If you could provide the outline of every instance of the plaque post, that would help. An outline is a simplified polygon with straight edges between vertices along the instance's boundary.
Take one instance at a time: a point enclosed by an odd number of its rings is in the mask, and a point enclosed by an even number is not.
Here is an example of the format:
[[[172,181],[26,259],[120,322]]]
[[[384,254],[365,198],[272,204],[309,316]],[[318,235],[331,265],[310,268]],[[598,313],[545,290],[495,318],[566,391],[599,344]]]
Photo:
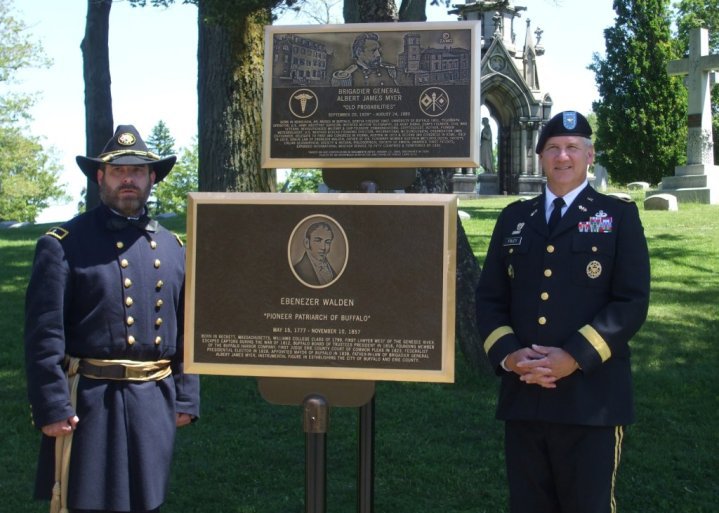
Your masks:
[[[359,442],[358,446],[359,450],[358,465],[358,496],[357,509],[358,513],[373,513],[374,509],[374,471],[375,467],[374,460],[375,434],[375,397],[373,396],[366,404],[360,407],[359,412]]]
[[[327,401],[322,395],[308,395],[304,401],[304,430],[306,434],[306,464],[305,509],[306,513],[325,513],[326,509],[326,438],[329,416],[329,407]]]
[[[359,409],[358,475],[357,513],[374,513],[374,480],[375,430],[375,395]],[[372,180],[365,180],[360,183],[360,191],[366,193],[377,193],[380,189],[379,184]]]

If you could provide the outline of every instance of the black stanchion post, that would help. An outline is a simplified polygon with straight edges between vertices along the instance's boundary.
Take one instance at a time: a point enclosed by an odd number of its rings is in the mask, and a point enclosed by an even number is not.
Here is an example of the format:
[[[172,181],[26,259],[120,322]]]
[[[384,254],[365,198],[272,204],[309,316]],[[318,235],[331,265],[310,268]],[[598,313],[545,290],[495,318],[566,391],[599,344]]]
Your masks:
[[[359,409],[359,429],[358,485],[357,508],[358,513],[373,513],[374,509],[374,453],[375,431],[375,395]],[[366,193],[376,193],[380,190],[378,182],[370,180],[365,180],[360,183],[360,191]]]
[[[358,513],[373,513],[374,509],[374,471],[375,419],[375,397],[373,396],[366,404],[360,407],[359,412],[359,431],[358,484],[358,499],[357,509]]]
[[[306,397],[303,404],[304,408],[303,423],[306,436],[306,452],[305,473],[306,481],[305,490],[306,494],[305,501],[305,513],[325,513],[326,509],[326,435],[328,426],[329,408],[326,399],[320,395],[311,395]]]

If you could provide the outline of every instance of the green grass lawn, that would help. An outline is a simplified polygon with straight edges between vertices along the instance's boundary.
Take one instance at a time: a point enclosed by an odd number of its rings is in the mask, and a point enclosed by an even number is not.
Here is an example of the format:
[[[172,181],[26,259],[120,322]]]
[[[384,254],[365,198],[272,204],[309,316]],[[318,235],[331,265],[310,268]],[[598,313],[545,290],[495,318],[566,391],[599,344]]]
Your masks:
[[[719,490],[719,389],[716,374],[719,363],[719,206],[685,205],[677,212],[641,211],[652,258],[652,297],[648,320],[632,343],[638,422],[628,430],[617,488],[619,512],[714,513]],[[495,377],[468,367],[458,353],[455,384],[378,383],[376,399],[376,459],[375,510],[379,513],[494,513],[506,511],[506,487],[503,462],[502,424],[493,419],[497,384]],[[254,378],[202,376],[202,420],[179,431],[171,492],[162,513],[300,513],[304,511],[304,438],[301,407],[268,405],[259,395]],[[31,426],[25,391],[22,349],[23,299],[35,241],[48,225],[0,231],[0,333],[0,399],[6,419],[0,426],[0,495],[2,512],[47,512],[47,504],[31,501],[38,434]],[[327,450],[327,511],[333,513],[355,512],[357,409],[338,408],[331,411]],[[514,197],[461,201],[460,208],[472,216],[463,224],[480,263],[484,256],[496,215]],[[167,227],[184,233],[184,219],[165,221]]]

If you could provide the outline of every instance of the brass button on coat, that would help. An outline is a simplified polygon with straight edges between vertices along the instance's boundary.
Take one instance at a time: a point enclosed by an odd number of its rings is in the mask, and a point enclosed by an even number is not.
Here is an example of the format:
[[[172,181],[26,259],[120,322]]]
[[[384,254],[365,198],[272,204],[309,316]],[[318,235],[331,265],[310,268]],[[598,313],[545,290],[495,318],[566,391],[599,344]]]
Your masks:
[[[122,259],[120,263],[121,267],[123,268],[127,268],[129,265],[129,263],[127,259]]]
[[[164,303],[162,299],[158,299],[156,302],[156,308],[159,309],[163,306]]]
[[[158,259],[157,258],[154,262],[154,266],[155,268],[159,268],[161,264],[161,261]]]
[[[133,345],[136,341],[134,336],[130,335],[127,339],[127,343],[130,345]]]
[[[544,276],[547,277],[551,277],[552,275],[552,270],[550,269],[545,269],[544,272]]]
[[[538,318],[538,322],[540,325],[544,325],[548,322],[547,321],[546,317],[543,316]]]
[[[555,248],[552,244],[548,245],[546,249],[548,253],[553,253],[555,250]]]
[[[158,336],[155,339],[155,344],[158,345],[162,342],[162,337]]]
[[[156,288],[159,289],[160,289],[164,286],[164,282],[162,280],[158,280],[156,284]]]
[[[135,321],[133,317],[132,316],[128,316],[126,320],[128,326],[132,326],[133,325]]]
[[[156,249],[157,247],[157,242],[153,240],[154,241],[150,241],[150,246],[152,249]]]
[[[540,296],[542,300],[544,300],[545,301],[549,299],[549,294],[546,292],[542,292]]]
[[[124,243],[120,241],[116,242],[116,248],[119,249],[123,249],[124,247]]]
[[[155,322],[155,326],[159,327],[160,326],[161,326],[163,322],[162,318],[157,318]]]
[[[132,281],[130,278],[126,278],[124,281],[124,287],[126,288],[130,288],[132,285]]]
[[[134,301],[131,296],[130,298],[129,295],[125,300],[125,304],[127,307],[131,307],[134,303]]]

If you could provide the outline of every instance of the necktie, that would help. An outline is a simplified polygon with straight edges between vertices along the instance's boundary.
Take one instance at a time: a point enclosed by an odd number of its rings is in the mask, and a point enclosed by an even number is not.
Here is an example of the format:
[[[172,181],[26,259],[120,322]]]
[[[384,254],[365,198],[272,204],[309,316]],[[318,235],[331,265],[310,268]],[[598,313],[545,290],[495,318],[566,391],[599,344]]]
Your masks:
[[[551,234],[554,230],[559,222],[561,218],[561,208],[565,205],[565,201],[560,197],[556,197],[553,202],[553,209],[550,215],[548,223],[549,233]]]

